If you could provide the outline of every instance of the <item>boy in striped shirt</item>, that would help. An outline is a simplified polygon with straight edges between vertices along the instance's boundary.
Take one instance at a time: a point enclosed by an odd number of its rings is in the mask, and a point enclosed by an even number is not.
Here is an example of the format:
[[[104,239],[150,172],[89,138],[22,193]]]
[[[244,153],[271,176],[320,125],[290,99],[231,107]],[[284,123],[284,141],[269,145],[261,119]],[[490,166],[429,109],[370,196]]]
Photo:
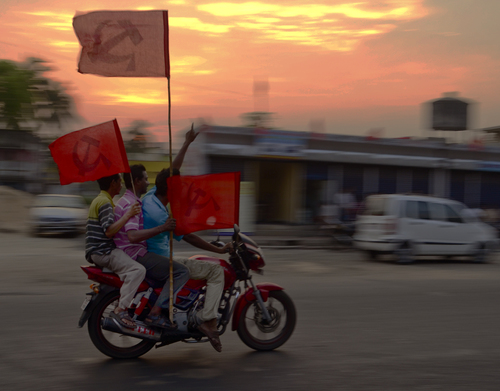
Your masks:
[[[133,204],[122,217],[115,222],[113,197],[119,194],[122,186],[121,177],[119,174],[101,178],[97,181],[101,190],[100,194],[90,204],[86,232],[86,259],[90,262],[102,267],[106,267],[118,275],[123,282],[120,292],[120,299],[118,305],[109,316],[115,319],[123,326],[129,328],[135,328],[135,323],[129,315],[127,310],[139,286],[144,279],[146,272],[146,268],[131,258],[124,252],[116,247],[113,237],[125,224],[130,218],[141,212],[141,206],[137,203]]]

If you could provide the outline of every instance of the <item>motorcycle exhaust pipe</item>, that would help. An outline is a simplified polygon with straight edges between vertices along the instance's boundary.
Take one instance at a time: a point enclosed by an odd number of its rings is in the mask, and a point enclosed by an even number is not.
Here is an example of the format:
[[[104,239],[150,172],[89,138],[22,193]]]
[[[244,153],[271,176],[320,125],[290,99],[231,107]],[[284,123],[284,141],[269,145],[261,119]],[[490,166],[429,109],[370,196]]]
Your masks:
[[[103,329],[109,331],[142,339],[146,339],[158,342],[161,340],[161,332],[156,331],[147,327],[136,324],[136,327],[133,329],[126,328],[119,324],[115,319],[109,318],[105,318],[101,320],[101,325]]]

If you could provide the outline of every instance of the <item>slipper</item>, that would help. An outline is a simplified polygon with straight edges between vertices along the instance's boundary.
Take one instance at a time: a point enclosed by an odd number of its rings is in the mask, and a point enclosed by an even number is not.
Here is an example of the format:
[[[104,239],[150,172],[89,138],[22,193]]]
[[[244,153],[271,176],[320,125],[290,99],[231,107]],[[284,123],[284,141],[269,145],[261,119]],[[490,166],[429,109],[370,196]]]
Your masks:
[[[122,311],[118,313],[118,314],[113,311],[112,311],[109,316],[117,321],[122,326],[129,329],[134,329],[136,325],[132,318],[129,316],[128,311]],[[129,322],[131,323],[126,323],[125,321]]]
[[[177,330],[177,325],[170,322],[170,320],[160,315],[148,315],[144,321],[148,326],[161,328],[169,331],[173,331]]]

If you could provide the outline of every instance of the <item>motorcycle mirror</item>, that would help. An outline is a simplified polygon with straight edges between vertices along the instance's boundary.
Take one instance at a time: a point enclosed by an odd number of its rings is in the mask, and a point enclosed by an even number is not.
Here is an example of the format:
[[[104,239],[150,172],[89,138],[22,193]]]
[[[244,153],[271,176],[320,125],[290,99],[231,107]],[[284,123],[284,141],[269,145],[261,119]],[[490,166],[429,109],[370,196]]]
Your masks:
[[[233,241],[237,241],[240,231],[240,229],[238,225],[236,224],[234,224],[234,228]]]

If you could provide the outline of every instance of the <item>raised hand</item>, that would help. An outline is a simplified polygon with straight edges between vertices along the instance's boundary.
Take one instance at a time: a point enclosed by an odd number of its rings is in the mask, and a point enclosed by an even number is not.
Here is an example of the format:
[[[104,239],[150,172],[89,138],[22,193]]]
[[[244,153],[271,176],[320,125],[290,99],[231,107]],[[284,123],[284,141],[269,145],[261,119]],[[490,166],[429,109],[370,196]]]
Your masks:
[[[192,142],[195,140],[199,133],[196,133],[194,130],[193,125],[195,124],[192,124],[191,129],[187,132],[185,136],[185,140],[187,143],[191,143]]]

